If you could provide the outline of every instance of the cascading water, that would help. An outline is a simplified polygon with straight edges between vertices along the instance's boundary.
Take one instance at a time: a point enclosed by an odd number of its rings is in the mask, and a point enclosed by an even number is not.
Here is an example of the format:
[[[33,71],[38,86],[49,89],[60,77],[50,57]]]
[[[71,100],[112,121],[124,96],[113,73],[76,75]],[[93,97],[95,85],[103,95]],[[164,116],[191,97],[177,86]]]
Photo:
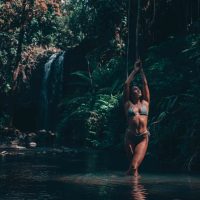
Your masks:
[[[60,52],[52,55],[49,59],[44,66],[44,73],[42,81],[41,92],[40,97],[39,120],[39,129],[52,130],[56,129],[55,128],[57,110],[57,106],[61,97],[62,97],[63,91],[62,93],[63,77],[63,70],[64,52]]]
[[[48,95],[48,80],[52,65],[53,61],[56,59],[57,55],[58,54],[53,54],[49,59],[47,63],[45,64],[44,69],[44,75],[42,83],[41,94],[41,107],[40,114],[41,112],[40,120],[42,120],[42,126],[44,127],[40,127],[45,129],[47,128],[47,124],[48,118],[47,120],[48,114],[48,106],[49,102]]]

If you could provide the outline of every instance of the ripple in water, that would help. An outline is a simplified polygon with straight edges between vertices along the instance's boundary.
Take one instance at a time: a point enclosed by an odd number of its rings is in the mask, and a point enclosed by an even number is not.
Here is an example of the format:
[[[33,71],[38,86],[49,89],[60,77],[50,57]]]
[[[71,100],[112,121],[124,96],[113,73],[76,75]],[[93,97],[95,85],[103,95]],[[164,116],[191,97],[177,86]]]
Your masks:
[[[92,166],[93,173],[88,173],[88,165],[85,160],[85,157],[81,158],[76,156],[71,156],[67,155],[65,158],[63,154],[60,157],[56,156],[42,156],[18,157],[17,159],[9,158],[0,161],[0,200],[84,200],[88,200],[92,199],[99,200],[200,200],[200,176],[194,176],[175,174],[142,174],[141,178],[135,178],[130,176],[126,176],[122,170],[116,171],[106,169],[107,163],[104,164],[103,168],[96,168]],[[79,161],[74,162],[75,158]],[[84,171],[84,166],[87,169]]]

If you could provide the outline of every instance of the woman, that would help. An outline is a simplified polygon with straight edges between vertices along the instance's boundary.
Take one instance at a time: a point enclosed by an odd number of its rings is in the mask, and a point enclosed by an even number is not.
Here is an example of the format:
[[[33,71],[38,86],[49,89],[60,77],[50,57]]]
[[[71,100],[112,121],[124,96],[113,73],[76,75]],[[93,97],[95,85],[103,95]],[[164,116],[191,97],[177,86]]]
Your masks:
[[[138,169],[145,156],[148,145],[149,137],[149,132],[147,128],[148,116],[150,99],[150,95],[146,77],[143,70],[141,61],[139,60],[135,62],[133,70],[127,79],[125,83],[124,92],[124,104],[126,116],[127,117],[128,127],[126,131],[125,140],[125,145],[127,153],[132,159],[127,174],[133,174],[134,176],[138,176]],[[130,85],[135,76],[135,75],[140,72],[143,84],[142,92],[137,86]]]

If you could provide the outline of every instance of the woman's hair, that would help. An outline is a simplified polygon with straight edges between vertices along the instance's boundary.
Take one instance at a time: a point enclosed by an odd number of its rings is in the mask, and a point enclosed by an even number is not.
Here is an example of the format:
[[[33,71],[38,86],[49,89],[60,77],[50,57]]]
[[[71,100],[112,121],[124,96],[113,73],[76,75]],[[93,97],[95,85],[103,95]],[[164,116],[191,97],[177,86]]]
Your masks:
[[[131,90],[133,87],[136,87],[140,90],[141,94],[140,92],[140,98],[142,98],[142,92],[140,88],[140,86],[137,86],[139,85],[134,82],[131,82],[130,87]],[[132,95],[132,93],[129,94]]]
[[[141,85],[137,83],[132,81],[130,84],[130,88],[137,87],[141,90]]]

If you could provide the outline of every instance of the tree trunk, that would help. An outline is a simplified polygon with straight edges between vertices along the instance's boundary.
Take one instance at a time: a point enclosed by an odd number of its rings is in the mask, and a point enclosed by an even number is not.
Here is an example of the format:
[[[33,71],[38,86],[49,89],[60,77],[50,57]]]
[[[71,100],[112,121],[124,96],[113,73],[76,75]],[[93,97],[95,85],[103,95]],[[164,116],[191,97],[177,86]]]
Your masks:
[[[18,67],[19,63],[21,60],[22,47],[23,45],[25,30],[26,14],[26,8],[27,0],[23,0],[22,5],[21,23],[20,32],[19,31],[18,41],[17,52],[16,54],[15,67]],[[16,83],[14,83],[12,93],[11,91],[10,102],[10,119],[9,126],[12,127],[13,127],[13,120],[15,111],[15,107],[16,87]]]
[[[26,6],[27,0],[23,0],[22,5],[22,9],[21,22],[21,26],[18,38],[18,43],[17,52],[15,66],[17,67],[21,59],[22,47],[24,39],[25,28],[26,16]]]

